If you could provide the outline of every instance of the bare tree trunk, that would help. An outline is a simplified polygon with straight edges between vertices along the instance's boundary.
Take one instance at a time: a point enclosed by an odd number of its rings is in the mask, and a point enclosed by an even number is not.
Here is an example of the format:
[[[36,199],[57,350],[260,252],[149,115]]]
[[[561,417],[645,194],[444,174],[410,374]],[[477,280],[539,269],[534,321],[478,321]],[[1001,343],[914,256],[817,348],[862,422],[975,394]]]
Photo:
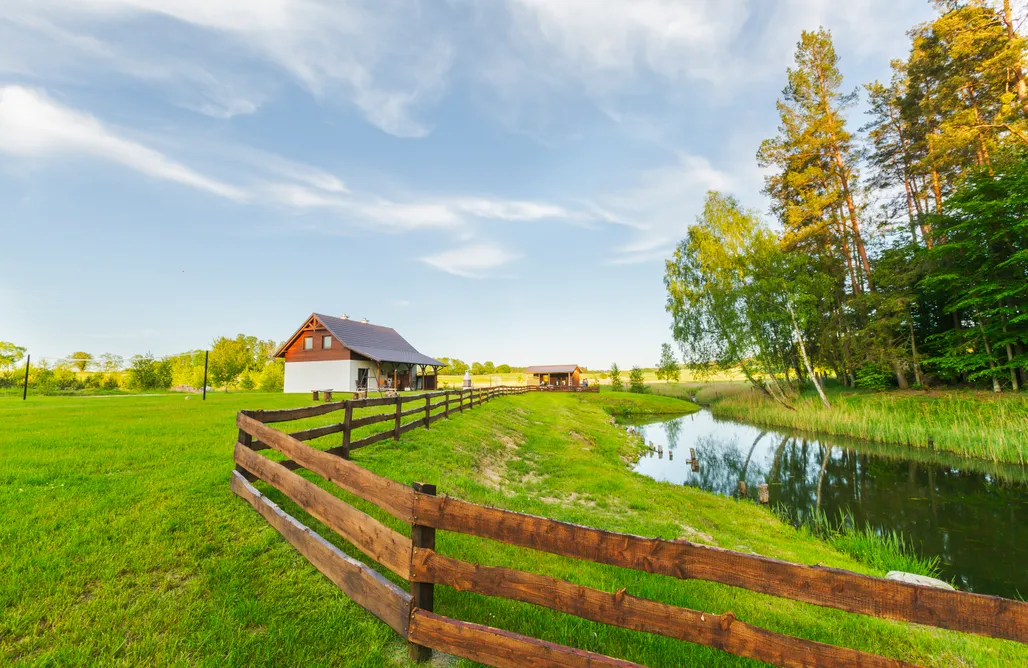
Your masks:
[[[1015,77],[1018,100],[1021,104],[1024,111],[1028,112],[1028,85],[1026,85],[1024,72],[1019,61],[1013,66],[1013,73]],[[1004,0],[1003,5],[1003,20],[1006,27],[1008,40],[1013,43],[1016,39],[1016,34],[1013,20],[1010,0]]]
[[[995,373],[996,365],[993,356],[991,347],[985,333],[984,327],[982,321],[978,318],[978,325],[987,355],[990,369],[993,370],[992,379],[993,391],[997,393],[1002,391],[999,381]]]
[[[909,385],[904,371],[900,362],[894,358],[890,360],[890,362],[896,376],[898,385],[900,389],[909,389]]]
[[[1017,370],[1011,364],[1010,371],[1012,385],[1012,389],[1015,393],[1019,390],[1019,386]],[[1008,341],[1005,345],[1006,349],[1008,363],[1012,363],[1014,359],[1012,344]],[[1002,329],[1004,334],[1008,334],[1007,319],[1005,314],[1001,314]]]
[[[907,312],[913,365],[915,377],[915,383],[919,386],[923,386],[923,378],[916,343],[912,320],[912,315],[908,306]]]
[[[830,409],[832,406],[825,394],[818,378],[814,373],[805,349],[805,346],[791,302],[787,299],[786,302],[792,321],[803,361],[824,406]]]

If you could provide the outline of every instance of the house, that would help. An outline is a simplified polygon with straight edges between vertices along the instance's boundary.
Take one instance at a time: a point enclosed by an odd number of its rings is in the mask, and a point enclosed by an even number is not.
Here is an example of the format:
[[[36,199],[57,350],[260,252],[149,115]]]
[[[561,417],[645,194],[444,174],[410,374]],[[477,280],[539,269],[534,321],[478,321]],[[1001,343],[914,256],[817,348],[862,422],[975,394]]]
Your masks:
[[[367,320],[353,321],[346,316],[334,317],[313,313],[274,355],[285,360],[284,392],[289,393],[308,392],[314,390],[331,390],[347,392],[362,390],[378,391],[389,388],[434,390],[437,386],[437,370],[443,363],[420,353],[392,328],[371,324]]]
[[[581,368],[575,364],[568,365],[533,366],[525,368],[525,374],[529,376],[528,385],[568,386],[577,387],[581,385]]]

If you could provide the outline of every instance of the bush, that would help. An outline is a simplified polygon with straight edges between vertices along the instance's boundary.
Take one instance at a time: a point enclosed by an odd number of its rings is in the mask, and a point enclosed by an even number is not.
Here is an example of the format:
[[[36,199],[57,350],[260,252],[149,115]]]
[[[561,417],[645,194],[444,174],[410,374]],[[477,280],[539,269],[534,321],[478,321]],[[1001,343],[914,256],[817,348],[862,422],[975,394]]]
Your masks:
[[[858,388],[866,389],[874,391],[884,391],[892,387],[893,373],[886,368],[872,364],[867,364],[857,370],[855,374],[855,383]]]
[[[636,366],[631,369],[629,380],[629,391],[636,393],[645,393],[647,389],[644,382],[644,375],[642,369]]]
[[[284,388],[284,360],[280,359],[275,359],[266,365],[259,376],[258,386],[261,391],[268,392],[281,392]]]
[[[133,358],[128,374],[128,385],[134,389],[141,390],[166,389],[172,385],[172,364],[166,360],[157,360],[148,352],[146,355],[138,355]]]
[[[620,370],[617,364],[613,363],[610,369],[611,389],[615,392],[620,392],[624,390],[620,375]]]
[[[238,380],[239,386],[242,390],[247,391],[253,390],[257,385],[253,371],[247,370],[240,375]]]

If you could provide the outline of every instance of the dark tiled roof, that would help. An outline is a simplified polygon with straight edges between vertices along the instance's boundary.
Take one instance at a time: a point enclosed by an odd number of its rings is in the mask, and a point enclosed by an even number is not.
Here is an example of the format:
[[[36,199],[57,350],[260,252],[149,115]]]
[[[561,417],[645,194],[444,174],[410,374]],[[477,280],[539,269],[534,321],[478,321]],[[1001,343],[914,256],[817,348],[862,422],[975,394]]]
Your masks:
[[[444,366],[441,362],[420,353],[393,329],[368,323],[314,313],[314,316],[339,340],[348,348],[375,361]]]
[[[525,368],[525,373],[534,374],[549,374],[572,373],[579,368],[578,365],[570,364],[572,365],[553,365],[533,366]]]

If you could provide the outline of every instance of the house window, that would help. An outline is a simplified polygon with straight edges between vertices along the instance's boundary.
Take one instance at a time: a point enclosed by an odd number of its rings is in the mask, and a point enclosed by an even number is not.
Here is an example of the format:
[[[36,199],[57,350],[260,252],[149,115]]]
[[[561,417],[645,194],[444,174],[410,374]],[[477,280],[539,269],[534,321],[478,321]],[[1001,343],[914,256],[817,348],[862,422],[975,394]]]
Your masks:
[[[330,335],[322,336],[322,350],[329,350],[332,346],[332,338]]]
[[[305,351],[309,351],[313,350],[313,345],[314,341],[313,336],[308,336],[304,338],[304,342],[303,346]]]
[[[357,373],[357,388],[363,390],[368,389],[369,371],[367,368],[358,368]]]

